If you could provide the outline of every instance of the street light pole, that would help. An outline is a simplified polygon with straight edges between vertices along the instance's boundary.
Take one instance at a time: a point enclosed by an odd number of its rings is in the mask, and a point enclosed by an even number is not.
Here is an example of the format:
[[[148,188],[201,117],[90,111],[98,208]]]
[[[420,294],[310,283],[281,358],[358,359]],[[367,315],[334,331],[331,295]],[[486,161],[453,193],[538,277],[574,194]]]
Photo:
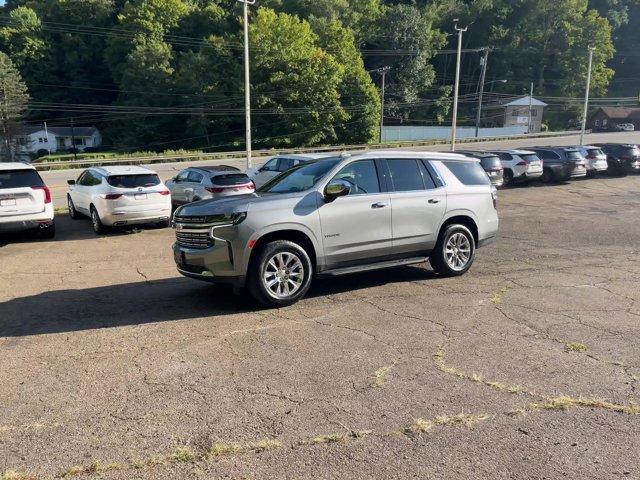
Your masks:
[[[587,82],[585,94],[584,110],[583,115],[581,128],[580,145],[584,145],[584,139],[586,130],[586,126],[588,110],[591,79],[592,73],[593,53],[596,47],[590,46],[589,49],[589,56],[588,69]]]
[[[481,120],[482,104],[484,89],[486,74],[488,59],[489,52],[489,48],[487,46],[484,51],[484,55],[482,58],[482,69],[480,83],[478,103],[477,113],[476,120],[476,126],[475,135],[477,139],[479,136],[480,126]]]
[[[249,169],[252,165],[252,150],[251,129],[250,76],[249,35],[249,27],[248,6],[255,4],[255,0],[236,0],[243,3],[244,11],[243,10],[244,33],[244,60],[245,82],[245,107],[246,149],[246,168]]]
[[[456,72],[454,92],[454,100],[452,124],[451,141],[451,152],[455,151],[456,135],[457,124],[458,102],[461,63],[462,45],[462,41],[463,33],[467,31],[469,27],[459,28],[457,23],[459,19],[454,19],[455,23],[455,29],[458,33],[458,44],[457,55]]]
[[[383,142],[384,119],[385,99],[386,75],[386,73],[392,68],[388,66],[385,66],[380,68],[372,71],[380,73],[382,78],[381,81],[381,108],[379,140],[379,144]]]

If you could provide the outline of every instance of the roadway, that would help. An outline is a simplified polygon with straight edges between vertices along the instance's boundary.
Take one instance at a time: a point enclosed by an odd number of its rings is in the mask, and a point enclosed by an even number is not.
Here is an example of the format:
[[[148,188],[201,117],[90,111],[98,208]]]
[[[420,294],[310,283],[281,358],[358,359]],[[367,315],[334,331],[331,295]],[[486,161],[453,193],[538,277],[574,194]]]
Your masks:
[[[503,149],[510,149],[538,145],[574,145],[579,143],[579,134],[570,136],[493,141],[460,144],[459,149],[476,149],[480,150]],[[83,169],[69,169],[63,170],[41,172],[43,179],[52,190],[54,206],[58,208],[66,206],[67,179],[77,179]],[[183,169],[191,166],[227,164],[243,169],[246,161],[242,158],[230,158],[226,159],[191,162],[176,162],[147,165],[158,173],[163,180],[171,178]],[[640,132],[620,132],[618,133],[604,133],[588,134],[586,138],[587,143],[640,143]],[[429,151],[448,151],[448,145],[435,145],[410,148],[408,150]],[[270,157],[263,157],[256,161],[257,166],[265,163]]]

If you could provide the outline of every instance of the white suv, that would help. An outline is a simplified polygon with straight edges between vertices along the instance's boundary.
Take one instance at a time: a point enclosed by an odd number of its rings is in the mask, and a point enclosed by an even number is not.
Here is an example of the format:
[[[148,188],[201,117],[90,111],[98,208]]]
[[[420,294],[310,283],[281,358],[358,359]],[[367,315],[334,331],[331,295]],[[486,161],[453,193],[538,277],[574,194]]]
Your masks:
[[[51,193],[34,167],[24,163],[11,162],[7,163],[0,163],[0,232],[19,231],[36,229],[44,238],[53,238],[55,234],[54,212]]]
[[[491,152],[498,155],[502,163],[504,170],[504,184],[509,185],[515,182],[522,181],[527,182],[539,179],[543,176],[543,162],[535,152],[526,150],[498,150]]]
[[[67,198],[69,214],[75,220],[83,214],[91,218],[95,233],[104,233],[106,227],[139,224],[157,223],[161,226],[168,226],[171,214],[171,194],[155,172],[142,167],[132,166],[115,166],[113,167],[96,167],[85,170],[76,180],[68,180],[69,188]]]

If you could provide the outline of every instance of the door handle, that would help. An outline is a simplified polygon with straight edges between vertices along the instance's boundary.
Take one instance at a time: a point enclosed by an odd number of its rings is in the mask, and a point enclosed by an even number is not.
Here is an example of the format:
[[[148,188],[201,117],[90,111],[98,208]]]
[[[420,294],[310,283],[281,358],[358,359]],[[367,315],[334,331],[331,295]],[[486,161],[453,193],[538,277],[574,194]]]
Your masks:
[[[428,202],[430,204],[437,204],[441,201],[437,199],[429,199]]]
[[[376,209],[378,209],[383,208],[388,206],[388,204],[386,203],[379,202],[371,205],[371,208]]]

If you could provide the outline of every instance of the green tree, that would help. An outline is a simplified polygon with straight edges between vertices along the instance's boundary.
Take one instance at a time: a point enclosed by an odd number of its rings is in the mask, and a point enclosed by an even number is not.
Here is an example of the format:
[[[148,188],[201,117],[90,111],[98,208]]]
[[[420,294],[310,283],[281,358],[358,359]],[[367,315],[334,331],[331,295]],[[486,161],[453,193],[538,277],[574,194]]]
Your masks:
[[[20,124],[24,117],[28,108],[29,96],[27,88],[22,79],[18,71],[8,56],[4,53],[0,51],[0,134],[2,135],[3,147],[2,155],[9,161],[15,160],[16,148],[17,143],[16,138]]]

